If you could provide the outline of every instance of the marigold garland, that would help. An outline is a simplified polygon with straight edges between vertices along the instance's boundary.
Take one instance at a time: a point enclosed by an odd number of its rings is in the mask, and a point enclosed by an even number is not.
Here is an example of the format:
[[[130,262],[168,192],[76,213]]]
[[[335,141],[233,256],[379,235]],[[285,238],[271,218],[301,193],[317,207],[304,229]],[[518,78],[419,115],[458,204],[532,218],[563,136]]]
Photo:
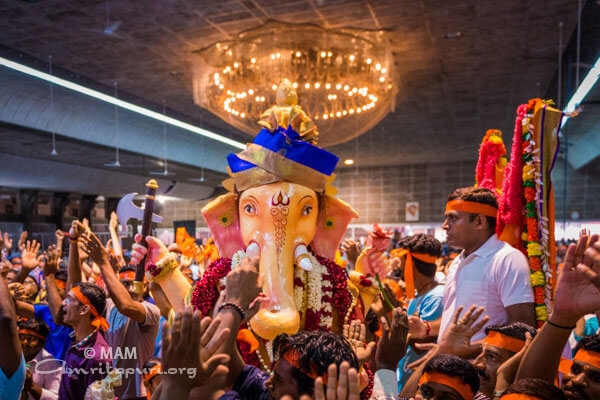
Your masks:
[[[521,119],[522,129],[522,152],[521,159],[523,163],[522,175],[523,183],[523,197],[526,202],[524,207],[525,219],[524,228],[527,234],[526,243],[526,249],[531,271],[530,279],[534,292],[534,296],[537,324],[539,329],[547,317],[547,310],[545,292],[547,282],[542,265],[543,247],[540,241],[540,233],[542,229],[539,216],[538,200],[542,200],[542,188],[540,183],[536,181],[536,176],[540,163],[540,159],[534,155],[536,146],[534,140],[535,128],[532,121],[535,106],[540,99],[531,99],[526,106]],[[523,111],[523,105],[518,109]]]

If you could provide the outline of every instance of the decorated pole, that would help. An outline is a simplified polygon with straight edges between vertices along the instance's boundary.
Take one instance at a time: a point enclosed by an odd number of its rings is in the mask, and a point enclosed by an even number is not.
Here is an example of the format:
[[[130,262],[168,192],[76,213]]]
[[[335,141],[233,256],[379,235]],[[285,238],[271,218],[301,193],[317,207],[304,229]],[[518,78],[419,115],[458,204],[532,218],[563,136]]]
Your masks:
[[[145,238],[151,234],[152,228],[152,220],[155,198],[158,187],[156,180],[150,179],[146,184],[146,190],[141,232],[142,239],[140,244],[147,248],[146,238]],[[137,266],[134,283],[133,284],[133,291],[138,294],[143,294],[143,285],[145,273],[145,264],[146,258],[145,256]]]
[[[122,226],[126,228],[128,219],[134,218],[142,221],[142,240],[140,244],[147,247],[145,238],[151,234],[151,223],[154,222],[160,223],[163,218],[153,213],[154,207],[154,202],[158,185],[155,179],[150,179],[146,184],[146,190],[144,208],[142,209],[138,207],[133,203],[133,199],[138,193],[131,193],[123,197],[119,202],[117,208],[117,215]],[[145,273],[145,265],[146,257],[138,264],[133,287],[133,291],[138,294],[143,294],[143,285]]]

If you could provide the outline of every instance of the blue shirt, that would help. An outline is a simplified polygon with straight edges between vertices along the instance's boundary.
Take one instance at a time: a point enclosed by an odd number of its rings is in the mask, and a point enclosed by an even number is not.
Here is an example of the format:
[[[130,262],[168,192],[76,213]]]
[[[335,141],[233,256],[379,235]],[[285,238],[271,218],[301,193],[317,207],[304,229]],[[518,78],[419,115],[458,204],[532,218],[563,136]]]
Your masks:
[[[71,332],[73,332],[73,328],[69,326],[64,326],[55,324],[48,305],[40,304],[34,304],[34,314],[35,318],[42,320],[47,324],[50,329],[50,332],[46,339],[45,349],[57,359],[63,360],[67,351],[72,346]]]
[[[0,399],[5,400],[19,400],[21,397],[21,393],[23,386],[25,378],[26,370],[26,366],[24,356],[21,357],[21,362],[18,368],[12,375],[10,378],[7,378],[2,369],[0,367]]]
[[[444,285],[438,285],[421,296],[415,298],[410,301],[407,311],[407,315],[414,315],[425,321],[433,321],[441,317],[443,306]],[[414,350],[412,346],[408,346],[406,354],[399,362],[399,371],[398,387],[400,392],[403,386],[414,371],[408,367],[408,365],[426,355],[426,351],[419,354]]]

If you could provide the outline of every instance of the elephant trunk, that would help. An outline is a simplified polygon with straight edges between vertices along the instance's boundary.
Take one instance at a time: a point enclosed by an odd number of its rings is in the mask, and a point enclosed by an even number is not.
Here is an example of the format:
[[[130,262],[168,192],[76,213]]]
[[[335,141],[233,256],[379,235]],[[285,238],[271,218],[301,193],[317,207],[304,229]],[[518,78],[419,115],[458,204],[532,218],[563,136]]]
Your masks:
[[[294,334],[299,330],[300,322],[300,317],[294,301],[294,263],[293,259],[294,249],[293,240],[286,243],[277,243],[276,239],[274,243],[263,245],[261,251],[259,272],[263,279],[263,292],[269,299],[268,306],[262,307],[250,321],[251,328],[257,335],[267,340],[271,340],[281,333]]]

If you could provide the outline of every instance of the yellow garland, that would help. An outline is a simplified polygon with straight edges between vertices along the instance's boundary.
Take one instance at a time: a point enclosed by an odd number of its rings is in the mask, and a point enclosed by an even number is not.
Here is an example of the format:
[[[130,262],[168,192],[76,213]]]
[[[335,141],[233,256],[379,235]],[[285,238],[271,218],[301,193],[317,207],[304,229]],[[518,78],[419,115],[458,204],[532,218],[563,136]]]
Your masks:
[[[545,277],[543,272],[541,271],[535,271],[530,274],[530,278],[532,287],[543,286],[545,286]]]
[[[539,243],[537,242],[529,242],[527,246],[527,252],[529,257],[538,257],[542,255],[542,251]]]
[[[546,321],[547,319],[547,309],[545,304],[543,305],[539,305],[535,307],[536,316],[536,320],[539,321]]]

